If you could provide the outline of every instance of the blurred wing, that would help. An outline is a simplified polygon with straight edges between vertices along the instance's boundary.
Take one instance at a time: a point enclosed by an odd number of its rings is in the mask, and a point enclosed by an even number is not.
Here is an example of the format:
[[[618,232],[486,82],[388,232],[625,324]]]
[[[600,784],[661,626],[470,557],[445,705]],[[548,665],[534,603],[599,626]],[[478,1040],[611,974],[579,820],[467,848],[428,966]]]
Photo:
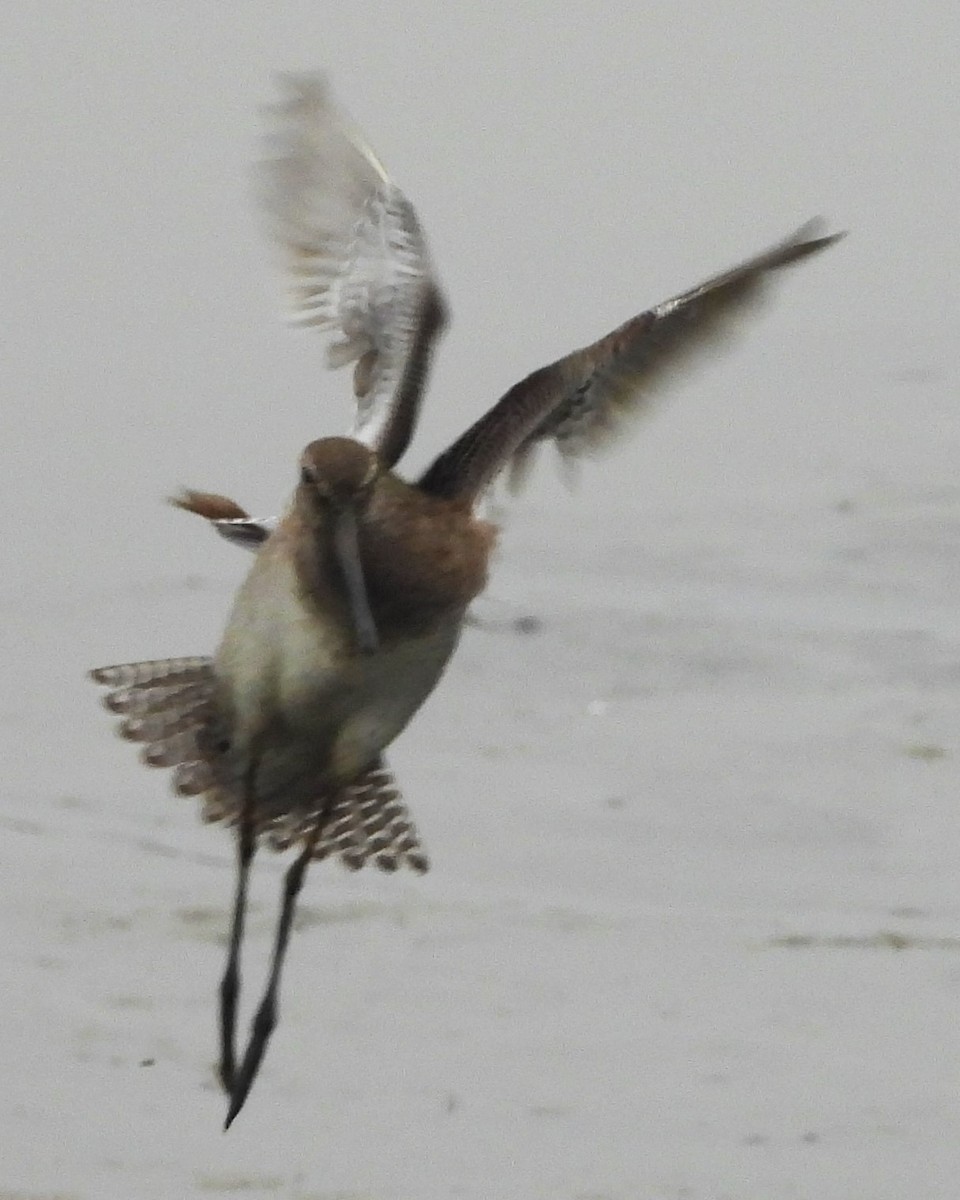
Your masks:
[[[275,237],[284,250],[291,281],[294,321],[334,333],[337,339],[328,350],[328,362],[334,368],[353,362],[357,414],[350,434],[374,450],[389,467],[402,456],[413,430],[433,346],[445,322],[445,309],[414,208],[391,180],[361,135],[333,105],[322,78],[314,75],[282,76],[285,97],[267,110],[272,129],[268,143],[271,156],[262,167],[263,201]]]
[[[711,349],[733,332],[749,308],[764,296],[769,274],[819,251],[844,235],[823,235],[820,221],[810,221],[790,237],[761,254],[629,320],[602,339],[535,372],[509,390],[499,402],[432,464],[419,483],[429,493],[454,498],[475,499],[506,465],[517,479],[535,443],[552,439],[566,461],[586,454],[620,435],[627,419],[643,409],[652,391],[697,354]]]
[[[227,541],[252,551],[258,550],[278,525],[279,517],[212,520],[211,523],[216,532]]]
[[[279,517],[253,518],[231,499],[214,494],[184,489],[168,501],[182,510],[201,516],[209,522],[218,534],[226,540],[251,550],[257,550],[278,525]]]

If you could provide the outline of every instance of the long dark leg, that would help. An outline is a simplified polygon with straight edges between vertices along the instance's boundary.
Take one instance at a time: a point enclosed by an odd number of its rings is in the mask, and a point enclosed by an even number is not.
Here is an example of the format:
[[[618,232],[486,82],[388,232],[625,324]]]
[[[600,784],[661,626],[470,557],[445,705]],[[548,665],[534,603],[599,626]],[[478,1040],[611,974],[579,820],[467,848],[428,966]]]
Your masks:
[[[296,903],[323,821],[322,816],[314,826],[300,854],[288,870],[285,877],[282,906],[277,929],[268,983],[252,1023],[251,1034],[239,1073],[234,1080],[225,1128],[229,1127],[243,1106],[255,1078],[277,1020],[277,998],[284,959],[289,939]]]
[[[240,987],[240,954],[243,937],[249,870],[256,846],[254,811],[253,780],[249,775],[244,781],[244,797],[237,832],[237,876],[235,897],[226,968],[220,984],[220,1079],[225,1092],[232,1094],[236,1081],[235,1058],[235,1035],[237,1004]]]

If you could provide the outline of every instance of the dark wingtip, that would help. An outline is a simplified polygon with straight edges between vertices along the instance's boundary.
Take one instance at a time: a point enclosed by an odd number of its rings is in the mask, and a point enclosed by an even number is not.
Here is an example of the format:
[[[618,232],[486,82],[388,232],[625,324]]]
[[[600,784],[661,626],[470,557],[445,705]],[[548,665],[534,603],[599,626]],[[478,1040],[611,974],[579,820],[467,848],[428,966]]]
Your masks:
[[[831,234],[825,235],[812,239],[806,243],[803,248],[808,253],[816,252],[826,247],[842,240],[848,236],[848,230],[842,230]]]
[[[245,1105],[253,1080],[254,1073],[247,1073],[247,1078],[242,1077],[245,1073],[241,1072],[241,1079],[235,1083],[231,1096],[223,1128],[224,1132],[228,1131],[239,1113]]]
[[[846,237],[848,232],[844,230],[831,233],[821,232],[826,229],[827,223],[823,217],[818,216],[809,220],[781,245],[781,254],[778,259],[781,265],[792,263],[822,250]]]

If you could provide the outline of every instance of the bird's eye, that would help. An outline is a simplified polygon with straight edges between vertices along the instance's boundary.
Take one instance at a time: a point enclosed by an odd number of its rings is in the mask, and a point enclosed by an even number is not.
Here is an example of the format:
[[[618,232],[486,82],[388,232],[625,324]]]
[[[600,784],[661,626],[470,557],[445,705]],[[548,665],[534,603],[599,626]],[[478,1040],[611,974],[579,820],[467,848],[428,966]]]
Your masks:
[[[310,485],[313,481],[313,476],[309,469],[305,467],[301,467],[300,474],[300,483],[306,485]]]

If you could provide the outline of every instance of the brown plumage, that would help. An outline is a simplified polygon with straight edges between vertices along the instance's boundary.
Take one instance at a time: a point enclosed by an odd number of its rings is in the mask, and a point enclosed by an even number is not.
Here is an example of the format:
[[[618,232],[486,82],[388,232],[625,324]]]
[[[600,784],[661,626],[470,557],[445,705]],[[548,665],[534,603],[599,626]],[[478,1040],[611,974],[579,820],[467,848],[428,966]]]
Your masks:
[[[250,515],[234,501],[221,495],[189,489],[182,489],[180,492],[170,497],[169,502],[172,506],[197,514],[212,522],[244,520],[248,520]]]
[[[299,319],[341,337],[330,353],[333,366],[353,362],[358,415],[350,437],[320,438],[303,451],[293,500],[281,521],[255,519],[231,499],[205,492],[182,491],[171,503],[208,520],[221,534],[257,550],[214,656],[119,665],[93,671],[124,738],[141,744],[144,763],[172,768],[175,793],[200,797],[204,818],[236,829],[238,870],[227,966],[221,986],[221,1079],[229,1095],[228,1126],[244,1103],[275,1024],[277,993],[296,900],[310,860],[338,856],[347,867],[427,870],[427,855],[383,755],[436,685],[458,641],[468,606],[484,587],[495,530],[477,515],[478,501],[504,468],[515,474],[537,442],[553,440],[565,457],[588,453],[619,433],[658,382],[730,331],[776,273],[837,241],[812,223],[765,252],[631,319],[596,342],[528,375],[437,458],[417,482],[406,482],[393,470],[414,431],[430,357],[447,313],[414,210],[352,127],[333,108],[321,84],[312,77],[287,80],[288,97],[273,112],[280,125],[266,173],[267,209],[291,274]],[[258,843],[297,851],[286,878],[270,976],[239,1066],[234,1041],[248,871]]]

